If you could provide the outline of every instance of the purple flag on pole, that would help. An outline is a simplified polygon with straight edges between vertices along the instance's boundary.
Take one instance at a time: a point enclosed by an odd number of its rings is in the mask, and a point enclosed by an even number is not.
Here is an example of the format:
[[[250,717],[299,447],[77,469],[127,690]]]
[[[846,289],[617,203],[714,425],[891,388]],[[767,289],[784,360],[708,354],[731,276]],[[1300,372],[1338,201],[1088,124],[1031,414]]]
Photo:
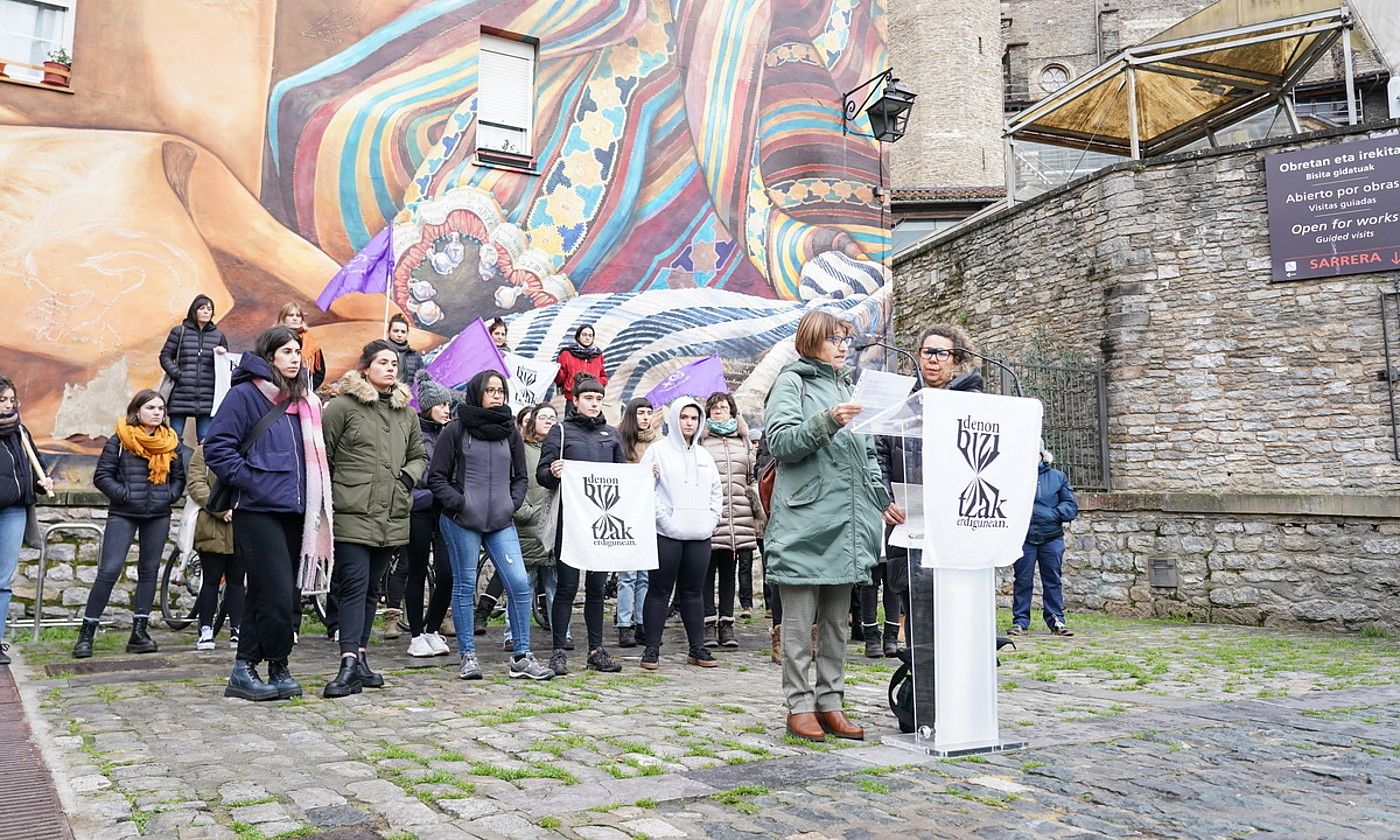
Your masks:
[[[503,357],[495,345],[483,321],[478,318],[448,342],[424,368],[440,384],[448,388],[454,388],[463,384],[483,370],[494,370],[508,378],[509,373]]]
[[[394,266],[391,226],[387,226],[377,234],[347,263],[335,274],[315,302],[322,311],[328,311],[332,302],[343,295],[351,293],[387,293]]]
[[[729,392],[724,376],[721,359],[717,356],[713,355],[687,364],[670,374],[646,394],[648,401],[655,407],[664,406],[680,396],[693,396],[702,402],[712,394],[718,392]]]

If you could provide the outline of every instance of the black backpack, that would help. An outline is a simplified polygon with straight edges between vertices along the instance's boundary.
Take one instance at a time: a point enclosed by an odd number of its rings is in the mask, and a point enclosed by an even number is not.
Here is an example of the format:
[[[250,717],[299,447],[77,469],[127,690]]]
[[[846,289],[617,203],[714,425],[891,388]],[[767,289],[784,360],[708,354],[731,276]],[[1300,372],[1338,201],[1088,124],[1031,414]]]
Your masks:
[[[891,676],[887,692],[890,709],[898,721],[900,732],[906,734],[913,733],[915,729],[912,671],[911,662],[912,656],[909,648],[903,647],[898,650],[897,655],[901,663]],[[1008,645],[1015,649],[1014,643],[1010,638],[998,636],[996,640],[996,650],[1000,650]],[[1001,663],[998,656],[997,662],[998,668]]]

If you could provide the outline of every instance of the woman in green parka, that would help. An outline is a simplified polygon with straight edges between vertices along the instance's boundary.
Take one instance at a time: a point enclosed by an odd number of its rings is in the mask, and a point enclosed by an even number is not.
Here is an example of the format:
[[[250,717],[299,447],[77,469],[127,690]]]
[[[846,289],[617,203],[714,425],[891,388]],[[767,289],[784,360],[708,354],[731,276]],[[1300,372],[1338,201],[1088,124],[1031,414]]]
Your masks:
[[[323,414],[323,429],[331,475],[339,625],[340,667],[337,676],[322,690],[325,697],[341,697],[360,692],[363,686],[383,687],[384,679],[369,668],[365,652],[378,598],[374,584],[381,579],[394,550],[410,542],[411,491],[428,467],[418,416],[410,406],[411,392],[398,379],[399,356],[391,344],[381,339],[365,345],[357,365],[336,383],[337,396],[328,403]]]
[[[862,410],[852,402],[845,361],[851,342],[851,325],[826,311],[811,310],[800,319],[794,342],[800,358],[782,369],[770,391],[765,408],[765,442],[778,463],[765,542],[768,580],[779,586],[783,611],[782,673],[788,708],[787,731],[801,738],[822,742],[826,735],[861,740],[865,733],[843,715],[846,622],[852,586],[870,582],[870,571],[878,559],[883,518],[899,515],[881,481],[872,436],[854,434],[843,427]],[[815,686],[807,676],[815,658]]]

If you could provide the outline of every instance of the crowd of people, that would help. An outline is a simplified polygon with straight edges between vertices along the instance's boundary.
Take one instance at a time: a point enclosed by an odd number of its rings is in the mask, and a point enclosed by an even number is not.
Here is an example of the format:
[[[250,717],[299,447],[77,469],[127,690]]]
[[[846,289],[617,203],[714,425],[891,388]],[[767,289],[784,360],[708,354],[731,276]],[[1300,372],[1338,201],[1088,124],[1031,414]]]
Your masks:
[[[208,296],[199,295],[162,348],[163,387],[135,393],[98,459],[93,484],[110,502],[96,580],[90,590],[73,656],[90,658],[102,615],[133,543],[139,544],[133,620],[127,652],[157,651],[148,629],[160,558],[171,528],[171,509],[187,493],[200,508],[193,536],[205,577],[196,605],[199,650],[215,649],[215,614],[226,616],[235,659],[224,694],[251,701],[287,699],[303,693],[289,665],[300,627],[302,592],[330,585],[338,660],[323,696],[342,697],[387,684],[366,656],[384,581],[388,578],[387,636],[397,638],[400,607],[407,621],[410,657],[447,655],[453,626],[461,680],[483,679],[476,641],[497,601],[505,607],[508,677],[543,680],[569,672],[575,599],[582,587],[587,669],[621,671],[604,638],[608,572],[582,571],[560,560],[564,531],[560,485],[565,461],[642,465],[655,483],[657,567],[618,573],[614,620],[618,648],[641,647],[640,668],[659,669],[667,621],[678,616],[688,665],[712,669],[716,650],[737,647],[736,619],[753,615],[755,556],[761,560],[763,601],[771,615],[771,659],[781,667],[789,733],[811,740],[864,737],[843,712],[846,643],[860,639],[871,658],[898,654],[908,590],[908,557],[881,534],[904,521],[892,483],[906,481],[912,441],[851,433],[847,426],[862,408],[851,400],[851,324],[821,309],[806,312],[796,329],[796,359],[780,371],[766,400],[763,430],[750,431],[733,397],[724,392],[683,397],[661,407],[640,396],[625,403],[617,428],[604,416],[606,365],[592,325],[580,325],[558,357],[561,409],[548,402],[511,412],[508,377],[488,369],[455,390],[434,382],[401,314],[388,321],[386,336],[365,345],[351,371],[326,384],[326,361],[299,305],[290,303],[242,356],[216,412],[214,359],[229,349]],[[1016,563],[1013,634],[1027,632],[1034,568],[1042,574],[1044,619],[1053,632],[1069,636],[1059,588],[1064,525],[1077,514],[1073,491],[1042,451],[1041,480],[1024,558]],[[53,487],[20,420],[15,383],[0,377],[0,616],[5,616],[28,510]],[[939,325],[920,336],[917,359],[922,387],[981,390],[969,336],[958,326]],[[531,612],[540,591],[546,601],[548,654],[532,650]],[[508,350],[508,326],[498,318],[489,327],[497,346]],[[485,592],[477,592],[483,554],[495,573]],[[181,440],[192,421],[196,446],[186,450]],[[771,475],[771,495],[761,499],[760,478]],[[400,553],[398,584],[385,571]]]

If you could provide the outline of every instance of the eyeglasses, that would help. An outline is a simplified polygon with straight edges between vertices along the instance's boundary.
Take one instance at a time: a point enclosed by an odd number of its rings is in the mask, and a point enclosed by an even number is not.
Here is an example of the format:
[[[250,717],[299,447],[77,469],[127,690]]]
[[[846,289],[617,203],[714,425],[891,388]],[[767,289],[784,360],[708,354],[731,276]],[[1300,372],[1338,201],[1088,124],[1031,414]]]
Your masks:
[[[505,396],[505,389],[498,387],[488,387],[484,389],[484,395],[497,396]]]
[[[954,354],[954,350],[943,348],[924,347],[926,348],[920,348],[920,355],[927,359],[936,359],[941,362],[948,361]]]
[[[854,340],[852,336],[846,335],[840,336],[830,335],[825,337],[825,340],[835,346],[845,346],[847,347],[853,344]]]

